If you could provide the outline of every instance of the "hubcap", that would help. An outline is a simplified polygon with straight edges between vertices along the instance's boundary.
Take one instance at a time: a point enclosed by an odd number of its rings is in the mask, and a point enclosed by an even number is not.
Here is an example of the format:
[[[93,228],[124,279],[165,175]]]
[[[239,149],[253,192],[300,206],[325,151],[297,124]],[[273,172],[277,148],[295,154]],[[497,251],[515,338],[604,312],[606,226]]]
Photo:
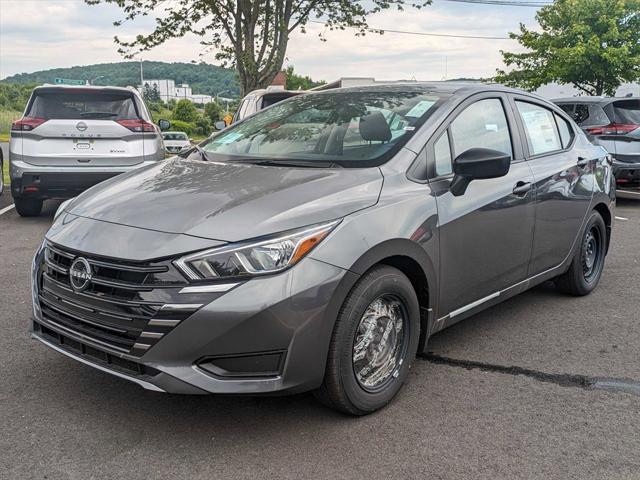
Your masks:
[[[594,227],[587,232],[584,237],[582,259],[583,275],[586,280],[591,280],[597,273],[600,250],[600,240],[599,231]]]
[[[407,320],[406,310],[400,300],[392,295],[384,295],[374,300],[367,308],[360,320],[355,336],[353,348],[353,366],[356,377],[360,385],[366,390],[377,390],[393,378],[398,376],[398,371],[402,364],[405,347]]]

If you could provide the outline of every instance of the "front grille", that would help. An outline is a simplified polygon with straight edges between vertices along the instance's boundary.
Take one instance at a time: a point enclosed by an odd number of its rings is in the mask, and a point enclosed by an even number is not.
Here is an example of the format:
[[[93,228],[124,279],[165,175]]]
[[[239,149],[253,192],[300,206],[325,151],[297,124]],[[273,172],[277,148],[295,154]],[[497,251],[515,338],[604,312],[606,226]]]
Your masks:
[[[68,334],[99,347],[122,354],[140,356],[180,322],[197,309],[175,311],[165,308],[166,299],[172,299],[171,292],[184,286],[186,282],[169,261],[152,263],[123,262],[84,254],[66,249],[56,245],[46,244],[38,276],[38,301],[43,319],[61,335]],[[90,267],[91,278],[81,291],[72,285],[69,273],[72,263],[80,257],[86,259]]]

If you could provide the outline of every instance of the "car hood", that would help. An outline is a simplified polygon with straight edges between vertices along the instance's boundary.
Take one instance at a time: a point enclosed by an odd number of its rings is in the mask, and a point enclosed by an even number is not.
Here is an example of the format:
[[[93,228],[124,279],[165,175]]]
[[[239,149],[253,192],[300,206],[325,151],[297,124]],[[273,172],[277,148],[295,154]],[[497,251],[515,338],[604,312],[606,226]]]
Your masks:
[[[100,184],[84,193],[66,207],[66,211],[85,218],[168,233],[185,234],[198,237],[229,242],[252,238],[339,218],[375,204],[380,194],[383,178],[379,168],[353,169],[299,168],[172,159],[116,177]]]

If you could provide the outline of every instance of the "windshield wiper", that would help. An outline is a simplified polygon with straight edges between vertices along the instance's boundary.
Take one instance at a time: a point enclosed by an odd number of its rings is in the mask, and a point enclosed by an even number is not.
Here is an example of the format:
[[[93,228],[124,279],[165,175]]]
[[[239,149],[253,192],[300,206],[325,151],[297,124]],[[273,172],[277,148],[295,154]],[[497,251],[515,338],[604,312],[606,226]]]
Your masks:
[[[237,159],[229,160],[229,162],[248,163],[265,166],[286,166],[310,168],[343,168],[342,164],[330,161],[306,160],[293,160],[271,159],[255,159],[247,158],[245,159]]]

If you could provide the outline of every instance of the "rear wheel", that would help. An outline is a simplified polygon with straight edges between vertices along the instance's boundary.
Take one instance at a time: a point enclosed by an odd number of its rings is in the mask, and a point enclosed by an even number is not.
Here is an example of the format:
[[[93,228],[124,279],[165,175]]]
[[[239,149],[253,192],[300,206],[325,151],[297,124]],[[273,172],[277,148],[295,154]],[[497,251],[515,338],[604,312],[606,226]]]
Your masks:
[[[337,410],[354,415],[364,415],[385,406],[397,393],[406,379],[417,349],[420,325],[419,316],[419,306],[416,294],[410,281],[403,273],[393,267],[382,265],[373,268],[358,281],[343,304],[335,325],[329,350],[324,381],[316,396],[323,403]]]
[[[27,217],[38,216],[41,212],[43,204],[43,200],[39,199],[29,198],[14,198],[14,202],[16,210],[20,216]]]
[[[575,253],[569,271],[555,279],[556,286],[562,291],[569,294],[579,296],[587,295],[598,285],[603,269],[607,246],[606,226],[600,214],[594,210],[587,222],[580,244]]]

